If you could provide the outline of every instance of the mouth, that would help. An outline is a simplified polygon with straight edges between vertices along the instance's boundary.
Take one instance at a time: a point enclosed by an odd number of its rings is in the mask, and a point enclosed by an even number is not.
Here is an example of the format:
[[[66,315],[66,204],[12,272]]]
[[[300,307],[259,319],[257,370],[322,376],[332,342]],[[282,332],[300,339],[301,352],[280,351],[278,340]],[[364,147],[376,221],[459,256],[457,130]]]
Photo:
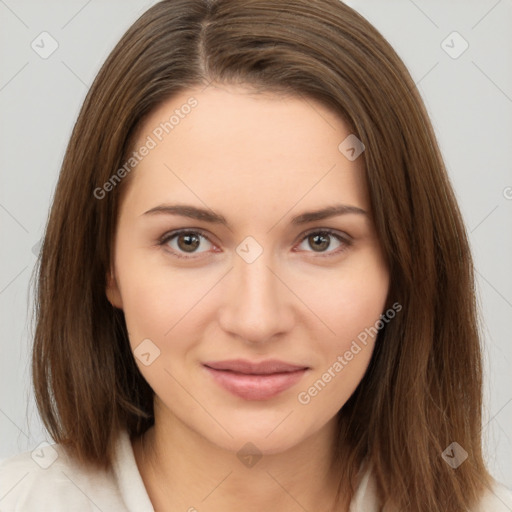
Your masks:
[[[299,381],[310,368],[306,366],[297,365],[275,360],[269,360],[256,363],[238,359],[239,360],[220,361],[203,363],[203,366],[216,383],[229,392],[245,400],[267,400],[276,396],[298,383]]]

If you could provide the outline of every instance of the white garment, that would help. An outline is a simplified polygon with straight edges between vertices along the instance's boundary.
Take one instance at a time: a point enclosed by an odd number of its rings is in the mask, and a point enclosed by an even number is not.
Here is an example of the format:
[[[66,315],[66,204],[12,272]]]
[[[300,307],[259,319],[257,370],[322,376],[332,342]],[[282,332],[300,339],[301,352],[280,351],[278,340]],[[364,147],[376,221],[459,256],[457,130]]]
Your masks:
[[[131,443],[127,432],[123,431],[120,435],[112,470],[108,472],[87,470],[71,459],[60,445],[49,445],[15,456],[0,463],[0,512],[7,512],[154,512],[152,505],[137,467]],[[350,507],[350,512],[378,512],[375,491],[375,483],[368,471],[364,476]],[[488,492],[475,512],[512,512],[512,492],[499,483],[492,492]],[[196,504],[197,512],[203,510],[200,504]],[[188,509],[194,511],[194,503]]]

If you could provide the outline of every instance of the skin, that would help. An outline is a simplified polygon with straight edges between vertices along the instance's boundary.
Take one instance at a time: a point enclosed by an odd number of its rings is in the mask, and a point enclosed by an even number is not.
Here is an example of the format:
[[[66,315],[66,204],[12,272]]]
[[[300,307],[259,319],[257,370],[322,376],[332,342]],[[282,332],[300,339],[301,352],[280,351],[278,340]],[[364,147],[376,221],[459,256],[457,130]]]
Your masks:
[[[360,382],[368,366],[375,340],[370,337],[367,344],[308,404],[299,403],[298,395],[318,380],[366,327],[373,326],[384,311],[390,276],[373,225],[362,157],[350,162],[337,147],[351,133],[337,115],[312,99],[252,93],[249,88],[211,84],[205,89],[188,89],[160,106],[142,125],[135,146],[139,147],[162,121],[193,96],[199,104],[140,162],[130,176],[120,207],[107,295],[112,304],[124,311],[133,351],[147,338],[161,353],[148,367],[136,358],[140,371],[155,392],[155,425],[142,438],[133,440],[136,461],[156,511],[277,511],[330,510],[337,482],[331,467],[336,415]],[[310,368],[297,384],[272,399],[258,401],[241,399],[219,386],[204,369],[201,362],[236,358],[258,361],[273,358]],[[230,227],[170,214],[143,214],[163,203],[205,207],[225,217]],[[353,205],[365,210],[368,214],[349,213],[296,226],[289,221],[298,214],[337,204]],[[200,237],[190,253],[181,236],[159,245],[162,235],[181,228],[201,231],[209,240]],[[250,235],[264,251],[249,264],[235,250]],[[236,455],[250,441],[263,457],[249,468]],[[308,235],[330,228],[351,243],[329,236],[319,248]]]

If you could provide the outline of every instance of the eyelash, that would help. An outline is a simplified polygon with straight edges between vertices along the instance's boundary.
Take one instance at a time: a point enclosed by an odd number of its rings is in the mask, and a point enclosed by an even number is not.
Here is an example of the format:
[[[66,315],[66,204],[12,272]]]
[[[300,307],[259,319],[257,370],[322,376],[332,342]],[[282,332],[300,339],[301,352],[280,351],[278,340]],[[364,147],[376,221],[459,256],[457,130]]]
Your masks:
[[[337,239],[343,245],[336,250],[324,253],[321,252],[317,253],[318,257],[331,257],[340,254],[351,246],[352,242],[348,237],[344,237],[334,230],[327,228],[322,229],[313,229],[303,234],[301,239],[299,245],[310,236],[314,234],[328,235]],[[201,230],[181,229],[164,234],[158,241],[158,246],[164,246],[173,239],[183,234],[189,234],[198,235],[214,245],[212,241]],[[179,253],[173,249],[170,249],[173,255],[179,258],[186,259],[194,259],[198,256],[183,256],[183,253]],[[315,251],[306,251],[310,253]]]

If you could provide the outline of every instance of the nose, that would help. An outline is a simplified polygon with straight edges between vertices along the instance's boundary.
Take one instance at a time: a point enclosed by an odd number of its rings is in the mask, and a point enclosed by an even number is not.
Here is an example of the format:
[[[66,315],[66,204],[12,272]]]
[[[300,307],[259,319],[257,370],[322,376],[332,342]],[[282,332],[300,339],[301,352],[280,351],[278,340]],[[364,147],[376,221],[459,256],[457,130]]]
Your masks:
[[[219,312],[219,321],[223,330],[247,343],[254,344],[261,344],[270,341],[291,330],[294,322],[293,302],[293,294],[282,281],[286,281],[272,268],[270,255],[266,251],[251,264],[236,256],[233,269],[228,277],[225,296]]]

